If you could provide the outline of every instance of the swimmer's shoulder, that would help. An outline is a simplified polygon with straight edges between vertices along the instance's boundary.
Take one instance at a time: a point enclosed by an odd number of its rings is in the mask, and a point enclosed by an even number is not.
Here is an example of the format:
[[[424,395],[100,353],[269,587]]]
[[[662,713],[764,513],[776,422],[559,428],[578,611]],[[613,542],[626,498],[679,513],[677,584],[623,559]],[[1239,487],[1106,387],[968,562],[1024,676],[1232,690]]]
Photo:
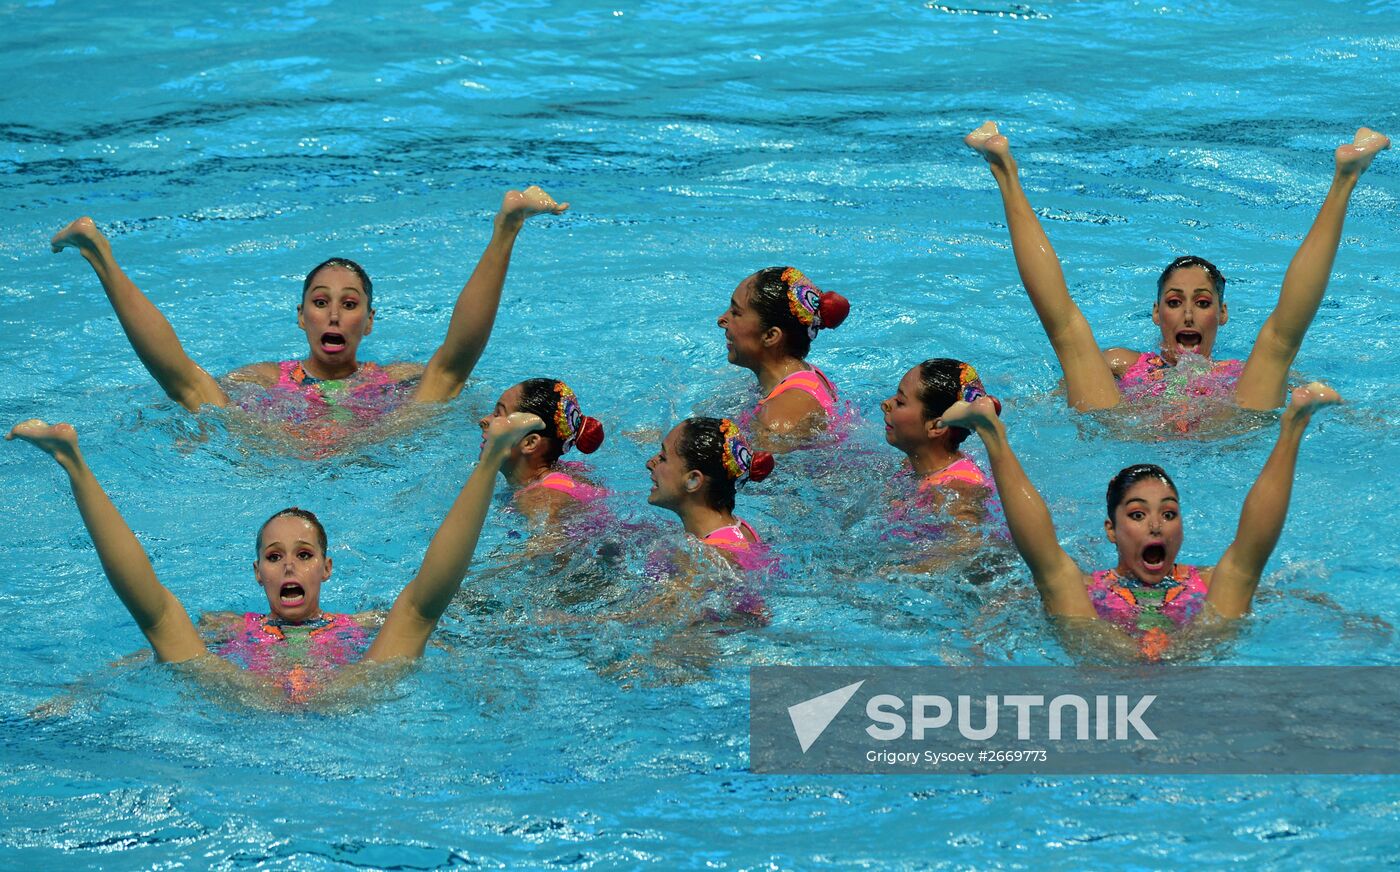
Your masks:
[[[261,362],[248,365],[230,372],[224,377],[228,382],[242,384],[252,384],[264,387],[270,387],[278,382],[280,375],[280,369],[278,364],[273,362]]]
[[[535,487],[518,493],[516,499],[516,507],[520,512],[533,520],[540,521],[552,520],[557,513],[576,504],[577,500],[572,496],[557,489],[545,487]]]
[[[793,443],[822,432],[828,424],[826,413],[815,398],[802,391],[788,390],[762,403],[754,415],[753,425],[754,435],[759,446],[767,450],[788,450],[794,447]]]
[[[228,611],[204,612],[200,617],[198,624],[198,630],[203,637],[216,643],[228,640],[235,636],[242,629],[245,619],[242,613]]]
[[[1117,347],[1102,350],[1103,357],[1110,367],[1114,377],[1119,378],[1141,357],[1141,353],[1128,348]]]
[[[388,378],[398,382],[409,382],[421,378],[426,368],[421,364],[410,362],[395,362],[382,365],[382,369]]]

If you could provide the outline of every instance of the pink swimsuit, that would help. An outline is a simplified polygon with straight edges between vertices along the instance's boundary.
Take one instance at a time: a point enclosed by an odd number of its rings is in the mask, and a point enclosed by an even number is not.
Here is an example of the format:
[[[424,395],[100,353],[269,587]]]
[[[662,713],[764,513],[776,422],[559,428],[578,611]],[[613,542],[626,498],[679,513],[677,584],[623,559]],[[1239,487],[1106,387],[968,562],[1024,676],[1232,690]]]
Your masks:
[[[588,503],[604,498],[608,493],[605,489],[582,482],[565,472],[556,470],[551,472],[520,489],[521,494],[538,489],[545,489],[565,494],[580,503]]]
[[[771,392],[759,402],[759,407],[781,394],[791,390],[796,390],[813,398],[819,405],[829,419],[836,417],[836,389],[829,379],[818,368],[795,372],[787,376],[775,386]]]
[[[299,414],[292,414],[293,421],[299,423],[315,419],[323,419],[343,424],[354,423],[367,423],[381,417],[401,405],[407,398],[404,384],[391,377],[386,369],[370,362],[362,364],[356,372],[347,378],[322,380],[309,375],[297,359],[279,363],[279,378],[271,390],[299,398],[304,402]]]
[[[294,702],[306,702],[332,668],[358,661],[371,641],[370,634],[349,615],[325,613],[315,620],[302,624],[286,623],[272,615],[244,613],[242,627],[232,638],[215,647],[214,654],[255,673],[278,677],[289,699]]]
[[[1210,361],[1198,355],[1187,355],[1175,365],[1167,363],[1159,353],[1143,353],[1120,377],[1118,384],[1124,400],[1133,403],[1144,399],[1165,396],[1172,398],[1213,396],[1230,397],[1244,365],[1244,361],[1236,360]]]
[[[989,490],[996,490],[993,481],[970,457],[963,456],[951,464],[925,477],[918,486],[921,494],[934,488],[956,483],[985,488]]]
[[[1134,636],[1141,637],[1155,630],[1159,632],[1179,629],[1192,621],[1200,612],[1205,602],[1207,587],[1197,566],[1176,564],[1171,575],[1154,585],[1144,584],[1133,579],[1122,579],[1113,568],[1094,572],[1087,590],[1099,618],[1110,621]]]

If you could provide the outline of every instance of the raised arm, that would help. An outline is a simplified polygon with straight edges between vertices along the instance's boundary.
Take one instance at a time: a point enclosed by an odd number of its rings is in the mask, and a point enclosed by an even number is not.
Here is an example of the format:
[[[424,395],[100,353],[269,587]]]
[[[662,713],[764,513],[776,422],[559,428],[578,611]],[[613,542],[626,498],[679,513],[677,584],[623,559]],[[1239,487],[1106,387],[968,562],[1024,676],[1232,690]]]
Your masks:
[[[1069,406],[1081,411],[1115,406],[1122,400],[1113,373],[1093,334],[1089,323],[1070,296],[1060,262],[1020,184],[1017,164],[1010,152],[1007,138],[1000,134],[995,123],[988,121],[966,136],[964,141],[987,161],[1001,194],[1014,254],[1020,277],[1060,363],[1064,374]]]
[[[397,597],[382,627],[363,659],[371,661],[421,657],[428,638],[464,579],[487,515],[496,477],[511,448],[530,432],[543,429],[544,424],[537,416],[525,413],[515,413],[491,420],[480,459],[433,538],[417,574]]]
[[[1238,618],[1248,612],[1260,577],[1281,533],[1287,514],[1301,439],[1313,413],[1320,407],[1340,402],[1340,398],[1334,390],[1318,381],[1294,390],[1290,402],[1281,419],[1279,437],[1258,478],[1246,497],[1234,540],[1214,568],[1209,581],[1207,600],[1223,617]]]
[[[145,635],[159,660],[171,662],[185,661],[207,652],[186,611],[173,594],[159,583],[145,552],[81,456],[76,433],[66,422],[51,426],[37,419],[16,424],[6,438],[29,442],[53,457],[68,475],[75,500],[110,584]]]
[[[997,416],[991,398],[979,397],[972,404],[960,400],[944,412],[938,426],[955,425],[974,430],[983,441],[1014,544],[1031,571],[1047,612],[1052,615],[1068,617],[1097,617],[1088,596],[1083,572],[1059,544],[1048,507],[1026,474],[1009,444],[1004,426]]]
[[[192,411],[204,404],[227,406],[230,400],[214,379],[187,355],[169,322],[123,271],[114,259],[109,242],[89,217],[81,217],[59,232],[51,239],[51,250],[56,253],[66,248],[76,248],[96,273],[130,342],[144,365],[170,398]]]
[[[1335,172],[1331,185],[1313,225],[1292,260],[1285,275],[1276,307],[1262,327],[1236,387],[1236,401],[1243,408],[1265,410],[1277,408],[1284,398],[1287,375],[1323,297],[1338,249],[1349,201],[1360,177],[1378,152],[1390,147],[1390,139],[1365,127],[1357,130],[1353,142],[1339,147],[1335,153]]]
[[[444,342],[431,357],[414,398],[420,402],[442,402],[457,396],[487,345],[497,313],[515,240],[527,218],[542,213],[560,214],[568,208],[569,203],[557,204],[550,195],[535,185],[523,191],[508,191],[495,220],[491,240],[456,302]]]

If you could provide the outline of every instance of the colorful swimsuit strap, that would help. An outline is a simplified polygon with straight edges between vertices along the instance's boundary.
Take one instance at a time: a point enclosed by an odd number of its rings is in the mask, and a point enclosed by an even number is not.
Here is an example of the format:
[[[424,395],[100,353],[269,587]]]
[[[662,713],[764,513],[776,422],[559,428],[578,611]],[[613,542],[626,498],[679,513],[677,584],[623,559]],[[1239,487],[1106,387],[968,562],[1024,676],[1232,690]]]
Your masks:
[[[961,483],[979,487],[992,488],[992,482],[982,469],[969,457],[963,456],[951,464],[925,477],[920,485],[920,490],[947,485],[951,483]]]
[[[558,492],[565,494],[576,499],[583,499],[582,485],[566,473],[554,471],[549,473],[543,477],[532,482],[521,489],[521,493],[541,488]]]
[[[736,524],[723,526],[705,535],[701,540],[704,544],[711,545],[728,550],[747,550],[762,543],[757,534],[748,523],[740,519],[736,519]]]
[[[812,397],[828,416],[834,415],[836,406],[836,389],[829,379],[818,368],[814,367],[810,370],[801,370],[787,376],[761,401],[760,405],[789,390],[797,390]]]

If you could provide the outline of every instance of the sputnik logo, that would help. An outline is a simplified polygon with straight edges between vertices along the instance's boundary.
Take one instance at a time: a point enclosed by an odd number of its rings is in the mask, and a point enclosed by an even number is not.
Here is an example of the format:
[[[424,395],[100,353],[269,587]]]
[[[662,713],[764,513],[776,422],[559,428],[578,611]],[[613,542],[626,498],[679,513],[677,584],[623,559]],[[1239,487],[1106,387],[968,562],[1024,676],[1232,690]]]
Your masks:
[[[787,710],[804,755],[815,742],[863,684],[864,680],[790,706]]]

